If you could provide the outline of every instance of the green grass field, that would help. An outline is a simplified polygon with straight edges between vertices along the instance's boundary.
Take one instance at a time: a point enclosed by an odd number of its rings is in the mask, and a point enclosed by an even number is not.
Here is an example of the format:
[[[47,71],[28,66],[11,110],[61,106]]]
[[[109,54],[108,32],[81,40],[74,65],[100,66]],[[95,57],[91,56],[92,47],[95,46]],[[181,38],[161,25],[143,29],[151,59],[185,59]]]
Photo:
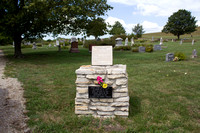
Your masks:
[[[75,71],[77,69],[82,65],[87,65],[91,64],[91,56],[87,49],[79,48],[81,53],[68,53],[69,49],[57,53],[57,48],[40,48],[36,50],[32,50],[31,48],[26,48],[22,50],[25,57],[24,59],[13,59],[13,48],[10,46],[2,46],[0,47],[4,52],[9,61],[7,64],[5,75],[11,77],[17,77],[22,82],[25,89],[25,97],[27,101],[26,105],[28,112],[27,114],[30,118],[28,124],[35,133],[58,133],[79,132],[83,133],[108,132],[114,133],[121,132],[125,132],[129,133],[136,132],[190,132],[198,133],[200,130],[200,57],[193,59],[189,58],[195,48],[200,56],[200,41],[198,41],[192,46],[190,42],[179,45],[179,42],[164,42],[164,46],[168,47],[162,49],[164,50],[150,53],[134,53],[130,51],[114,51],[114,64],[127,64],[128,80],[128,85],[130,100],[130,106],[129,117],[126,119],[122,118],[108,119],[103,120],[90,117],[77,117],[74,112],[76,88],[75,83],[76,78]],[[177,52],[183,52],[186,56],[188,60],[176,62],[165,62],[165,54]]]

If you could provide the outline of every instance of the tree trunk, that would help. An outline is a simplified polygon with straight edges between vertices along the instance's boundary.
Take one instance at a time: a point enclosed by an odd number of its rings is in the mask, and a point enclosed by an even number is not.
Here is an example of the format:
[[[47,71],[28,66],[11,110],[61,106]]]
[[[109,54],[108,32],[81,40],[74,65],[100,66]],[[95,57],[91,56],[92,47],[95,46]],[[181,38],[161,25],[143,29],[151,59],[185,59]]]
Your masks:
[[[17,58],[22,58],[25,56],[22,55],[21,48],[21,44],[22,38],[20,37],[15,37],[14,40],[15,46],[14,57]]]
[[[60,52],[61,51],[61,47],[59,43],[58,48],[58,52]]]
[[[179,41],[180,35],[178,34],[177,36]]]

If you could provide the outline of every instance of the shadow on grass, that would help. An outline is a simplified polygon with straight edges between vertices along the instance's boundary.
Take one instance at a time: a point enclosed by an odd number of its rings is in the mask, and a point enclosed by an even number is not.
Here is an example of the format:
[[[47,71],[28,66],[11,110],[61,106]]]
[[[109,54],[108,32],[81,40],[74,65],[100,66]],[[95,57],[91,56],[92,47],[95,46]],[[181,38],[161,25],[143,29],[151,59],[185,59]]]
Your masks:
[[[141,112],[141,99],[140,98],[135,96],[136,97],[132,96],[131,96],[129,101],[130,107],[129,116],[132,117],[136,115]]]

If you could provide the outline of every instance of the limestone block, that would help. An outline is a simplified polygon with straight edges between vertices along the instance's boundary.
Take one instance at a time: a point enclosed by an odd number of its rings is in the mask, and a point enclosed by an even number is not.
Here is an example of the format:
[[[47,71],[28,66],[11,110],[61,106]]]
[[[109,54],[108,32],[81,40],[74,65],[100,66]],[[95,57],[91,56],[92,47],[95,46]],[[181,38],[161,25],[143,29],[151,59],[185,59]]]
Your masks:
[[[91,110],[87,111],[81,110],[75,110],[75,114],[83,115],[87,115],[95,113]]]
[[[125,74],[121,74],[119,75],[107,75],[107,78],[112,79],[123,78],[127,76]]]
[[[129,100],[129,96],[125,97],[120,97],[114,100],[116,102],[128,102]]]
[[[88,88],[77,87],[77,89],[76,87],[77,93],[88,93]]]
[[[116,80],[116,85],[123,85],[127,84],[127,78],[121,78]]]
[[[75,83],[78,84],[87,84],[91,83],[91,81],[85,78],[77,78]]]
[[[95,106],[108,106],[110,104],[108,103],[96,102],[91,102],[90,105]]]
[[[113,112],[107,112],[101,111],[97,111],[97,114],[100,115],[110,115],[108,116],[113,115]]]
[[[116,109],[114,107],[106,106],[97,106],[97,109],[100,111],[114,111]]]
[[[95,74],[100,74],[105,75],[106,74],[106,70],[104,69],[97,69],[96,71],[95,69]]]
[[[113,98],[125,97],[128,96],[128,93],[113,93]]]
[[[119,88],[117,89],[113,89],[113,92],[116,93],[124,93],[128,92],[128,88]]]
[[[86,103],[75,101],[75,105],[88,106],[88,103]]]
[[[75,98],[75,102],[88,103],[90,102],[90,99],[85,99]]]
[[[112,107],[116,107],[129,106],[129,103],[127,102],[115,102],[111,104]]]
[[[108,98],[110,99],[99,99],[101,103],[102,102],[106,102],[110,103],[113,102],[113,98]]]
[[[127,111],[123,112],[125,111],[115,111],[114,114],[118,116],[128,116],[128,112]]]
[[[78,75],[89,74],[91,75],[94,74],[94,70],[92,69],[77,69],[75,73]]]
[[[129,107],[128,106],[126,107],[121,107],[117,108],[117,110],[122,111],[129,111]]]
[[[106,79],[105,82],[106,84],[111,85],[114,83],[114,80],[110,80]]]
[[[102,77],[102,79],[105,79],[105,75],[87,75],[86,78],[89,79],[97,79],[98,76]]]
[[[95,106],[90,106],[89,109],[92,110],[97,110],[97,107]]]
[[[85,78],[85,75],[77,75],[77,78]]]
[[[79,94],[81,93],[76,93],[76,98],[83,99],[81,98],[85,99],[83,98],[87,99],[89,97],[88,94],[89,93]]]
[[[98,102],[101,101],[97,98],[91,98],[89,99],[93,102]]]
[[[75,106],[75,110],[88,110],[88,106]]]

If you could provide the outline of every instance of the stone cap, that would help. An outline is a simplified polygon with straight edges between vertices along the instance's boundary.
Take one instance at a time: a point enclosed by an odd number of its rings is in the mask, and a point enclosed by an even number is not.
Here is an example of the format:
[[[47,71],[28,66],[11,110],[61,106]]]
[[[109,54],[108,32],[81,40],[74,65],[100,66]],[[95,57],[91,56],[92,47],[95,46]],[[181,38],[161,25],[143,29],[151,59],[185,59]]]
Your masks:
[[[127,74],[126,71],[126,65],[118,64],[111,66],[98,66],[84,65],[82,66],[78,69],[77,69],[75,73],[78,75],[79,74],[87,74],[85,75],[92,74],[113,74],[117,75],[120,74]]]

